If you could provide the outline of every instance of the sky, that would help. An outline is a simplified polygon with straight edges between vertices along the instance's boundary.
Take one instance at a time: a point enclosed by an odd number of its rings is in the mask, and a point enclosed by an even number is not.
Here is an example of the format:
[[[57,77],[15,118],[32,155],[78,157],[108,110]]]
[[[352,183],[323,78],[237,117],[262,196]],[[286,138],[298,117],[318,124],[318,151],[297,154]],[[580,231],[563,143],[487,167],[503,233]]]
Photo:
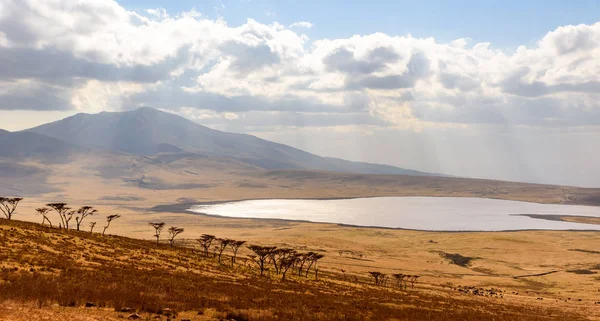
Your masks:
[[[413,169],[470,177],[600,187],[600,93],[600,1],[306,1],[210,0],[206,1],[112,0],[0,0],[0,129],[20,130],[82,112],[121,111],[147,106],[181,115],[214,129],[247,133],[297,147],[320,155],[388,164]]]

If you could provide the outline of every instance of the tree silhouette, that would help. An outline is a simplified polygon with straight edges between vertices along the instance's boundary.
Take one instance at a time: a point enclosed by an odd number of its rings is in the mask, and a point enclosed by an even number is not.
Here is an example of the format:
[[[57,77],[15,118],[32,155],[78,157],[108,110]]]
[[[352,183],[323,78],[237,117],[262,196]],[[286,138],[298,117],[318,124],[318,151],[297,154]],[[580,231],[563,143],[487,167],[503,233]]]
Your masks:
[[[305,253],[299,254],[297,261],[298,271],[298,276],[300,277],[302,274],[303,268],[304,266],[309,260],[314,253],[315,252],[307,252],[309,253]]]
[[[102,235],[104,236],[105,234],[105,232],[110,225],[111,222],[116,219],[120,218],[122,216],[119,214],[113,214],[106,217],[107,221],[107,224],[103,229]]]
[[[50,221],[48,217],[48,213],[49,213],[51,209],[47,207],[40,207],[42,208],[37,208],[35,209],[38,214],[42,216],[42,226],[46,220],[48,222],[50,227],[52,227],[52,223]]]
[[[68,224],[75,212],[71,211],[71,207],[68,207],[66,203],[50,203],[45,205],[49,207],[58,213],[62,224],[60,227],[64,227],[64,228],[68,229]]]
[[[93,233],[93,230],[96,224],[96,222],[90,222],[89,227],[90,225],[90,233]]]
[[[394,277],[396,281],[396,285],[398,288],[402,288],[402,287],[406,288],[405,282],[404,280],[405,276],[406,275],[398,273],[400,274],[392,274],[392,277]]]
[[[253,245],[249,245],[248,248],[257,255],[253,257],[251,255],[251,257],[255,263],[259,266],[261,275],[262,276],[264,275],[265,265],[266,262],[268,258],[271,254],[276,248],[275,246],[270,247],[266,246]]]
[[[19,203],[23,198],[16,197],[12,198],[6,197],[0,197],[0,211],[2,211],[6,218],[6,219],[10,220]]]
[[[275,270],[281,273],[281,281],[285,281],[285,276],[287,272],[291,267],[295,265],[298,260],[299,255],[295,250],[291,249],[280,249],[273,252],[278,252],[276,256],[275,262],[276,266],[279,265],[279,267]]]
[[[381,273],[382,272],[372,271],[367,272],[373,277],[375,285],[380,285],[383,278],[384,276],[385,278],[385,274]]]
[[[232,240],[232,242],[228,245],[231,247],[233,255],[232,256],[232,267],[233,267],[236,261],[237,254],[239,249],[242,245],[246,243],[246,241],[238,241]]]
[[[175,246],[174,245],[175,237],[184,232],[184,228],[181,228],[172,226],[168,229],[169,235],[169,242],[171,247]]]
[[[77,210],[76,215],[77,213],[76,220],[76,228],[78,232],[80,230],[80,226],[82,222],[87,216],[91,216],[97,213],[98,211],[91,206],[84,206]]]
[[[155,233],[154,237],[156,238],[157,246],[159,243],[160,235],[165,226],[165,223],[163,222],[149,222],[149,225],[153,227],[155,229]]]
[[[306,270],[306,275],[305,275],[307,278],[311,267],[315,266],[315,273],[316,271],[316,267],[317,261],[324,257],[324,255],[312,252],[310,256],[308,257],[309,265],[307,269]]]
[[[210,247],[212,243],[216,238],[214,235],[204,234],[197,240],[199,242],[204,251],[204,256],[207,257],[209,253]]]
[[[230,239],[225,239],[217,238],[218,246],[217,245],[218,259],[218,263],[221,264],[221,257],[224,250],[232,242],[234,241]]]
[[[408,278],[408,282],[412,283],[411,284],[411,287],[414,289],[415,286],[414,285],[418,278],[420,278],[420,276],[416,275],[408,275],[407,278]]]
[[[295,252],[293,249],[285,248],[274,249],[269,255],[269,260],[270,258],[271,262],[275,268],[276,274],[280,273],[282,261]]]

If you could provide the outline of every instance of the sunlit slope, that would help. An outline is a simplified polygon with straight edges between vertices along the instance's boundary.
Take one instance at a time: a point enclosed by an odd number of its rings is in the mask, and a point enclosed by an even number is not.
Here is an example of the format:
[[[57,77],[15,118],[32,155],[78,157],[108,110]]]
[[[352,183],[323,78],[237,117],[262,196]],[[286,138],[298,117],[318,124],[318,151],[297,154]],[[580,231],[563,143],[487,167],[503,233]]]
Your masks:
[[[427,175],[431,174],[384,165],[354,162],[338,159],[321,157],[289,146],[268,141],[249,135],[223,132],[211,129],[179,116],[163,112],[150,108],[141,108],[131,111],[118,113],[80,114],[55,122],[33,128],[27,131],[43,134],[79,146],[129,153],[135,155],[153,155],[157,153],[193,153],[208,156],[238,159],[263,169],[309,169],[361,173]]]

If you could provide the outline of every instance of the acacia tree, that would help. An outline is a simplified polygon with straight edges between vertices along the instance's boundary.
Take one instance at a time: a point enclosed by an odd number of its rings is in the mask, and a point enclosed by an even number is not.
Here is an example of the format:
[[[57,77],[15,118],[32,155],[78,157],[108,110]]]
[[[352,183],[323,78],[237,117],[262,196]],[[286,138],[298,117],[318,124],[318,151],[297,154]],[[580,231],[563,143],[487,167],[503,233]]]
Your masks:
[[[78,232],[83,221],[87,216],[91,216],[97,213],[98,211],[91,206],[83,206],[76,211],[77,216],[76,217],[76,228]]]
[[[307,278],[311,267],[315,266],[314,267],[316,277],[318,277],[316,265],[318,260],[322,259],[324,256],[324,255],[316,253],[312,253],[312,254],[309,258],[309,265],[306,271],[306,276]]]
[[[49,207],[58,213],[62,224],[60,226],[65,228],[68,229],[68,224],[75,212],[71,211],[71,207],[68,207],[66,203],[50,203],[45,205]]]
[[[111,222],[116,219],[120,218],[122,216],[119,214],[113,214],[106,217],[107,221],[107,225],[105,226],[104,226],[102,234],[104,237],[106,229],[109,227]]]
[[[381,273],[382,272],[372,271],[367,272],[373,277],[375,285],[380,285],[382,278],[385,277],[385,274]]]
[[[89,223],[90,229],[90,233],[93,233],[93,230],[96,224],[96,222],[91,222]]]
[[[229,245],[231,247],[232,251],[232,267],[233,267],[236,261],[236,257],[239,249],[242,245],[246,243],[246,241],[240,241],[232,240]]]
[[[269,258],[271,262],[275,268],[276,274],[279,274],[281,269],[281,265],[283,261],[284,260],[291,255],[295,253],[296,252],[292,249],[286,248],[281,248],[274,250],[270,253]]]
[[[12,198],[8,197],[0,197],[0,212],[1,210],[6,218],[6,219],[10,220],[19,203],[24,198],[16,197]]]
[[[264,275],[265,265],[266,264],[267,260],[271,254],[276,248],[275,246],[270,247],[266,246],[253,245],[249,245],[248,248],[257,255],[249,257],[259,266],[261,275],[262,276]]]
[[[149,222],[149,225],[153,227],[155,229],[155,233],[154,237],[156,238],[157,246],[159,243],[160,235],[165,226],[165,222]]]
[[[210,247],[212,243],[216,238],[214,235],[204,234],[197,240],[199,242],[204,251],[204,256],[207,257],[209,253]]]
[[[216,248],[218,253],[218,263],[221,264],[221,257],[224,250],[233,240],[229,239],[224,239],[218,238],[217,240],[218,244]]]
[[[286,256],[281,258],[280,265],[280,269],[282,276],[282,277],[281,281],[285,281],[286,274],[290,268],[296,264],[298,260],[299,256],[299,255],[295,250],[291,250],[291,252]]]
[[[316,254],[313,252],[307,252],[309,253],[305,253],[299,254],[297,262],[296,261],[298,268],[298,275],[299,277],[302,276],[302,273],[304,265],[309,261],[313,254]]]
[[[50,227],[52,227],[52,223],[50,221],[48,217],[48,213],[50,212],[50,208],[46,207],[40,207],[42,208],[37,208],[35,209],[38,214],[42,216],[42,223],[40,224],[44,225],[45,220],[46,221],[48,222]]]
[[[171,247],[174,247],[175,237],[184,232],[184,228],[181,228],[172,226],[168,229],[169,235],[169,242]]]

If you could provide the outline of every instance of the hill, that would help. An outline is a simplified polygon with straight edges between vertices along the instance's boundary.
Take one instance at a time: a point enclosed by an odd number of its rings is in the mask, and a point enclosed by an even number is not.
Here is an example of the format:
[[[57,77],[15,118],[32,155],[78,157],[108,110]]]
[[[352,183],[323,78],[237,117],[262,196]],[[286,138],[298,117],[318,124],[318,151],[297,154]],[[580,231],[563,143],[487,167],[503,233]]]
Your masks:
[[[61,230],[30,223],[0,219],[0,320],[25,320],[40,319],[63,320],[119,320],[135,313],[147,320],[166,320],[177,314],[177,319],[202,320],[397,320],[429,321],[478,320],[520,321],[585,320],[582,314],[558,310],[551,306],[526,305],[502,298],[498,289],[491,297],[463,294],[453,289],[424,282],[417,283],[415,287],[399,288],[392,283],[376,286],[364,275],[351,276],[321,267],[318,280],[311,274],[307,277],[290,273],[285,281],[271,269],[263,277],[246,253],[240,254],[237,263],[233,267],[229,256],[220,263],[215,256],[204,257],[200,252],[188,247],[170,247],[165,244],[95,233]],[[183,239],[177,245],[188,245]]]
[[[67,160],[71,155],[86,152],[86,148],[75,146],[64,141],[41,134],[33,132],[9,132],[4,130],[0,130],[0,158],[4,158],[17,160],[30,159],[36,159],[45,162],[59,162]]]
[[[125,112],[104,112],[97,114],[78,114],[58,121],[33,128],[26,131],[45,135],[78,146],[122,152],[140,156],[147,156],[159,153],[193,153],[213,157],[233,158],[264,169],[305,169],[376,174],[433,175],[433,174],[385,165],[353,162],[332,158],[321,157],[286,145],[272,142],[249,135],[223,132],[206,127],[179,116],[145,107]]]

